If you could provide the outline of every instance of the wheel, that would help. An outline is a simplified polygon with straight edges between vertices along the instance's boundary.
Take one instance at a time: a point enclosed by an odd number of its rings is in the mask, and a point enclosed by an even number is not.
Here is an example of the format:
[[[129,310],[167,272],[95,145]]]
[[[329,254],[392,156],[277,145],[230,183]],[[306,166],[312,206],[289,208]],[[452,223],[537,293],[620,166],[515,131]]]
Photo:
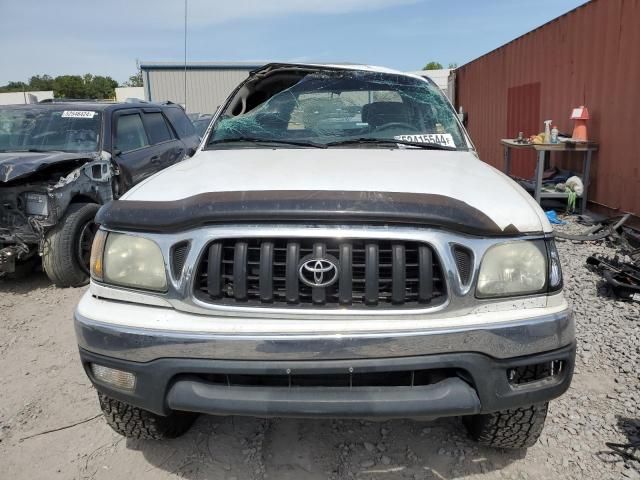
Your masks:
[[[187,431],[197,417],[197,414],[182,412],[175,412],[168,416],[163,417],[112,398],[98,392],[99,403],[106,421],[111,428],[119,434],[129,438],[159,440],[179,437]]]
[[[78,203],[70,205],[65,215],[52,230],[47,233],[42,260],[44,269],[50,280],[58,287],[75,287],[85,285],[89,278],[89,264],[91,247],[97,228],[94,219],[100,206],[92,203]]]
[[[500,411],[492,413],[463,417],[463,421],[471,437],[482,445],[499,448],[527,448],[533,446],[538,439],[542,431],[548,411],[548,403]]]

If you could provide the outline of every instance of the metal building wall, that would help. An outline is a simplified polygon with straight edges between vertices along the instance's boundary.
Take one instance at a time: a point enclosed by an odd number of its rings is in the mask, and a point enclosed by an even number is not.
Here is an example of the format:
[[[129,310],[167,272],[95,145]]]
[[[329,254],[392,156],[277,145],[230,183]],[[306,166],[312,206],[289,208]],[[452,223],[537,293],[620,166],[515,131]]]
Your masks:
[[[196,112],[203,113],[213,113],[223,102],[235,87],[248,76],[249,69],[188,69],[186,73],[187,77],[187,98],[186,109],[188,113]],[[184,90],[184,69],[170,69],[164,68],[158,69],[148,68],[143,75],[146,90],[149,101],[164,101],[169,100],[175,103],[185,105]]]
[[[552,119],[561,132],[572,133],[573,121],[569,120],[572,108],[583,105],[588,107],[591,118],[588,123],[589,138],[600,143],[600,150],[592,167],[590,199],[609,208],[640,214],[640,152],[638,138],[640,119],[640,0],[594,0],[461,67],[456,70],[456,106],[462,106],[469,115],[468,128],[482,160],[502,169],[502,150],[498,140],[513,137],[521,130],[527,135],[543,131],[543,120]],[[520,158],[514,166],[517,174],[531,176],[533,169],[533,159]],[[530,117],[518,120],[518,112],[527,112],[538,111],[537,125],[532,130]],[[560,161],[562,167],[580,171],[580,161]]]

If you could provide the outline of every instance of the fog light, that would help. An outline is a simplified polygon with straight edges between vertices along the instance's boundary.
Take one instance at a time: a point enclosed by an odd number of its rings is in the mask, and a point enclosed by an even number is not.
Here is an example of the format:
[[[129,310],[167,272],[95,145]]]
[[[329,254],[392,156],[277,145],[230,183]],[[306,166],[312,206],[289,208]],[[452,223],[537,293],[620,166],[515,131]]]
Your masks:
[[[133,390],[135,386],[136,382],[135,374],[91,363],[91,370],[95,378],[100,381],[123,390]]]
[[[562,360],[554,360],[550,362],[521,366],[508,369],[507,372],[508,381],[514,385],[520,385],[542,380],[557,377],[563,373],[565,368],[565,362]]]

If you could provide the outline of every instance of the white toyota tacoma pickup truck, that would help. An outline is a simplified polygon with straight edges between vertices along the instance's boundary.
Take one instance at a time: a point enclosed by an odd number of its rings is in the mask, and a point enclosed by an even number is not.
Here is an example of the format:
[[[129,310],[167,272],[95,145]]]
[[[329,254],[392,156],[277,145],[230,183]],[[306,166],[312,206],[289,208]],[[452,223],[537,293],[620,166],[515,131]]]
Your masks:
[[[565,392],[571,382],[575,353],[574,322],[562,292],[562,273],[550,225],[540,207],[511,179],[478,159],[474,147],[448,100],[430,80],[382,68],[336,65],[269,64],[255,71],[233,92],[214,118],[195,156],[151,177],[99,211],[91,261],[91,285],[74,314],[81,361],[98,394],[107,422],[122,435],[141,438],[172,438],[186,431],[197,414],[256,416],[418,418],[463,416],[469,435],[487,446],[519,448],[532,446],[543,428],[549,401]]]

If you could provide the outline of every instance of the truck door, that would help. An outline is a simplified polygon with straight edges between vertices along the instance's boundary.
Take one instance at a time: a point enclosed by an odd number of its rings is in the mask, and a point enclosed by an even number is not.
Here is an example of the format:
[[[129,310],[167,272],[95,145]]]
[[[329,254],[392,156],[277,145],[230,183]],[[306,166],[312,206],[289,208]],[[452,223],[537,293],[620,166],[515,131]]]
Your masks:
[[[150,142],[142,118],[142,112],[138,109],[119,110],[114,114],[112,132],[113,130],[113,157],[120,168],[122,185],[125,191],[154,173],[158,168],[160,161],[159,157],[152,160],[153,155]]]
[[[151,160],[156,167],[155,171],[158,171],[174,164],[183,158],[186,150],[184,144],[177,137],[169,125],[160,108],[143,108],[143,119],[148,137],[151,144]]]

